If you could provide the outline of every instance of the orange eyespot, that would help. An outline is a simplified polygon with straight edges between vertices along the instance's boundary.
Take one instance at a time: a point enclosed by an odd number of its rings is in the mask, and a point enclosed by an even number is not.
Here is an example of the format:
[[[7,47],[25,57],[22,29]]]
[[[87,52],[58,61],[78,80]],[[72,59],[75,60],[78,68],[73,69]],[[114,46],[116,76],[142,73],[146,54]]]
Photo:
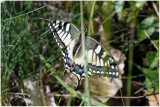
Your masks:
[[[71,61],[71,67],[74,68],[75,66]]]

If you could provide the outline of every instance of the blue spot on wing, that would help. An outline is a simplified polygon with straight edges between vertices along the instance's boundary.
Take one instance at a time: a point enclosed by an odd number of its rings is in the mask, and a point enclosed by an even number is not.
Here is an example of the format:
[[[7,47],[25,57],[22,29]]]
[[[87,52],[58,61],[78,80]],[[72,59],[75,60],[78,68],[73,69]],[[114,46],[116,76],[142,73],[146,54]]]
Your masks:
[[[76,72],[80,71],[79,70],[79,68],[77,64],[73,70]]]
[[[67,58],[66,60],[66,64],[70,67],[71,67],[71,63],[72,61],[71,60]]]
[[[80,74],[84,73],[84,69],[79,69],[78,73]]]

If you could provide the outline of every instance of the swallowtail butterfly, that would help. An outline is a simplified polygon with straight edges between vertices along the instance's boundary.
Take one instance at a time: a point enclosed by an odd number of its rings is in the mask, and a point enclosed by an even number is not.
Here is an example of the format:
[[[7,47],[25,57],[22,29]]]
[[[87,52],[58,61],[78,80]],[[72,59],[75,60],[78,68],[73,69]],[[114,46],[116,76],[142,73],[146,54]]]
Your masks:
[[[72,74],[76,76],[78,80],[78,86],[79,86],[81,79],[85,77],[84,65],[83,60],[83,54],[82,50],[81,37],[80,30],[74,25],[68,22],[61,20],[52,20],[48,25],[49,29],[53,35],[54,38],[57,44],[61,50],[65,64],[65,69],[69,70]],[[88,40],[89,42],[89,46],[86,47],[89,47],[88,51],[86,50],[88,62],[88,76],[90,76],[93,74],[100,76],[107,76],[113,78],[117,78],[119,77],[119,73],[117,64],[113,57],[112,57],[106,49],[95,40],[90,37],[86,36],[85,39],[85,43],[86,45]]]

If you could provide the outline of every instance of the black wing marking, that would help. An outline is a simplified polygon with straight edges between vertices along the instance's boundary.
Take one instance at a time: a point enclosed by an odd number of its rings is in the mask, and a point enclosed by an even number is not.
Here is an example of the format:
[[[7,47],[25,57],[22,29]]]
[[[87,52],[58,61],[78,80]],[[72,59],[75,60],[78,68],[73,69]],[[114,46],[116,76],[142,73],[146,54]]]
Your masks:
[[[62,20],[53,20],[55,21],[51,21],[48,25],[49,29],[53,35],[53,36],[56,41],[56,42],[61,49],[65,48],[69,45],[72,40],[78,36],[79,36],[80,32],[78,28],[74,25],[68,22],[66,22]]]
[[[96,41],[93,39],[89,37],[85,37],[85,46],[86,44],[88,48],[89,47],[87,52],[88,64],[88,70],[90,75],[90,72],[97,75],[102,75],[114,78],[118,78],[119,77],[119,73],[118,66],[116,62],[109,52],[102,46]],[[68,48],[71,47],[68,51],[69,52],[68,55],[71,60],[75,62],[75,64],[76,64],[83,68],[84,64],[83,59],[83,55],[81,43],[79,39],[79,37],[78,37],[74,39],[68,47]],[[85,74],[84,72],[83,74]]]

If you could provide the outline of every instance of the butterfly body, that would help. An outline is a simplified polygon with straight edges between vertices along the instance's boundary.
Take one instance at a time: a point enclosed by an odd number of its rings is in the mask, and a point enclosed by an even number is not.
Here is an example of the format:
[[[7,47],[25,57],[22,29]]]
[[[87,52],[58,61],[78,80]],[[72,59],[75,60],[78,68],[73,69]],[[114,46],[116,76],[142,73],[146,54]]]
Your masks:
[[[74,25],[68,22],[66,22],[62,20],[53,20],[55,21],[51,21],[48,25],[49,29],[53,35],[54,38],[57,44],[60,48],[62,53],[65,65],[65,69],[69,70],[72,74],[76,76],[78,80],[79,83],[84,76],[85,78],[84,64],[82,47],[81,38],[81,34],[79,29]],[[102,75],[114,78],[118,78],[119,77],[119,73],[117,64],[113,57],[112,57],[106,49],[95,40],[87,36],[85,37],[85,41],[86,47],[89,49],[85,50],[85,51],[88,62],[88,76],[90,76],[93,74],[100,76]]]

